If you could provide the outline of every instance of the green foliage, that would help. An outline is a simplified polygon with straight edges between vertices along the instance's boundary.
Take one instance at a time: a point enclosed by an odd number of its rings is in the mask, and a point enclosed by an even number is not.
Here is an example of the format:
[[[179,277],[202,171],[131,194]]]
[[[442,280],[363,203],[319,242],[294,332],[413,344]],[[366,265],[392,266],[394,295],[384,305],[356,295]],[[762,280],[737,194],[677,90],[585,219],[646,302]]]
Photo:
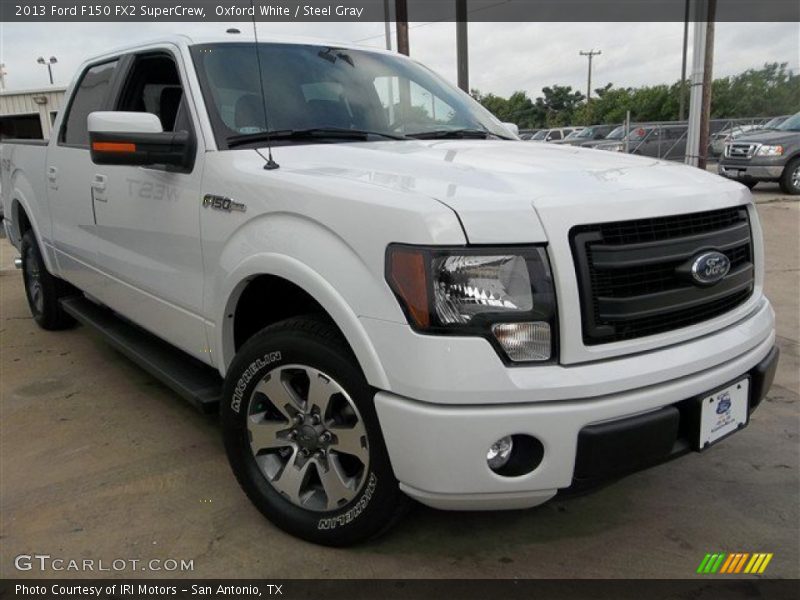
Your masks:
[[[516,92],[508,99],[492,94],[484,95],[474,89],[472,95],[501,120],[517,123],[520,128],[554,127],[573,124],[622,123],[629,109],[633,121],[665,121],[678,119],[680,92],[680,84],[677,82],[669,86],[665,84],[635,88],[616,88],[611,83],[595,90],[591,102],[587,104],[584,95],[568,86],[553,85],[543,88],[543,96],[532,101],[523,90]],[[714,80],[712,90],[712,118],[733,118],[762,117],[796,113],[800,108],[800,76],[787,69],[787,63],[767,63],[760,69],[750,69],[738,75]],[[685,87],[687,113],[688,109],[688,81]]]

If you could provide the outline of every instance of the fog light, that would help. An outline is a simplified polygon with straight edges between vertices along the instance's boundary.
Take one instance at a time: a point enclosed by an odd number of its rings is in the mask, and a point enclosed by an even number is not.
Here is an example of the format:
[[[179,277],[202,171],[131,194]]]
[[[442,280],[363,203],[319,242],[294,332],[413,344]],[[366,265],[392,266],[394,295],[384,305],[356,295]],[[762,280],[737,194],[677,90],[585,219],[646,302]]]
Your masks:
[[[497,471],[501,469],[507,464],[513,449],[513,441],[510,435],[500,439],[491,446],[487,453],[487,461],[488,465],[493,471]]]
[[[552,354],[551,327],[548,322],[531,322],[529,323],[500,323],[493,325],[492,330],[497,340],[510,359],[515,362],[532,361],[546,361],[550,359]]]

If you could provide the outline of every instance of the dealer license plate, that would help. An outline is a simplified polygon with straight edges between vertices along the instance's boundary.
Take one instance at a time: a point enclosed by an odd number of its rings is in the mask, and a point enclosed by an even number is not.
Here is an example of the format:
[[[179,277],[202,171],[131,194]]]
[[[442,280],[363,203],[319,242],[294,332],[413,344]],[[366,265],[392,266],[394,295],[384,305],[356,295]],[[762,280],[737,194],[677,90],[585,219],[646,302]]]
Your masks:
[[[749,379],[745,378],[725,388],[712,393],[702,398],[701,405],[699,449],[703,449],[746,425],[748,420],[748,409]]]

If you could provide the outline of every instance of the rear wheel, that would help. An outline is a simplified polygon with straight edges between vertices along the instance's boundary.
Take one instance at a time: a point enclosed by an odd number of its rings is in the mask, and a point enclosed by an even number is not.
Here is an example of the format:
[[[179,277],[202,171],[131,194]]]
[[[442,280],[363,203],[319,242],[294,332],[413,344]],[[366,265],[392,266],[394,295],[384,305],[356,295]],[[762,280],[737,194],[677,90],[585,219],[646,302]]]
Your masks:
[[[789,162],[786,167],[785,167],[780,180],[780,186],[783,193],[791,195],[800,195],[800,157],[798,157]]]
[[[269,327],[246,342],[234,361],[228,374],[222,414],[226,450],[233,470],[242,487],[256,507],[277,526],[294,535],[319,544],[341,546],[357,543],[381,533],[394,523],[408,500],[399,488],[390,465],[373,404],[374,391],[369,387],[352,353],[332,326],[315,318],[292,318]]]
[[[28,230],[22,237],[21,246],[22,269],[27,300],[33,317],[39,326],[47,330],[60,330],[71,326],[76,322],[62,308],[59,302],[61,298],[78,293],[75,289],[66,282],[49,273],[44,262],[34,234],[32,230]]]

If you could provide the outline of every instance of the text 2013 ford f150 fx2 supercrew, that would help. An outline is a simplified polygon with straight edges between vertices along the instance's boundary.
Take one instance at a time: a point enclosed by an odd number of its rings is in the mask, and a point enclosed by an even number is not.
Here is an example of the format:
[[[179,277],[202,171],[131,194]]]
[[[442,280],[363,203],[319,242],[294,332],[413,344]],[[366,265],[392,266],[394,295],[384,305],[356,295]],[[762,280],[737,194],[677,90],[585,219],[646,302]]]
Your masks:
[[[319,543],[344,546],[377,534],[394,522],[409,498],[444,509],[512,509],[540,505],[561,491],[584,487],[694,450],[701,451],[746,425],[772,381],[777,360],[773,310],[765,297],[762,234],[750,193],[744,186],[696,169],[641,157],[522,142],[477,103],[416,62],[396,54],[316,42],[196,40],[181,37],[100,55],[81,66],[47,145],[5,143],[2,152],[2,186],[9,238],[19,249],[29,304],[37,322],[50,330],[77,321],[97,327],[109,341],[201,408],[219,407],[229,462],[245,493],[268,518],[291,533]]]

